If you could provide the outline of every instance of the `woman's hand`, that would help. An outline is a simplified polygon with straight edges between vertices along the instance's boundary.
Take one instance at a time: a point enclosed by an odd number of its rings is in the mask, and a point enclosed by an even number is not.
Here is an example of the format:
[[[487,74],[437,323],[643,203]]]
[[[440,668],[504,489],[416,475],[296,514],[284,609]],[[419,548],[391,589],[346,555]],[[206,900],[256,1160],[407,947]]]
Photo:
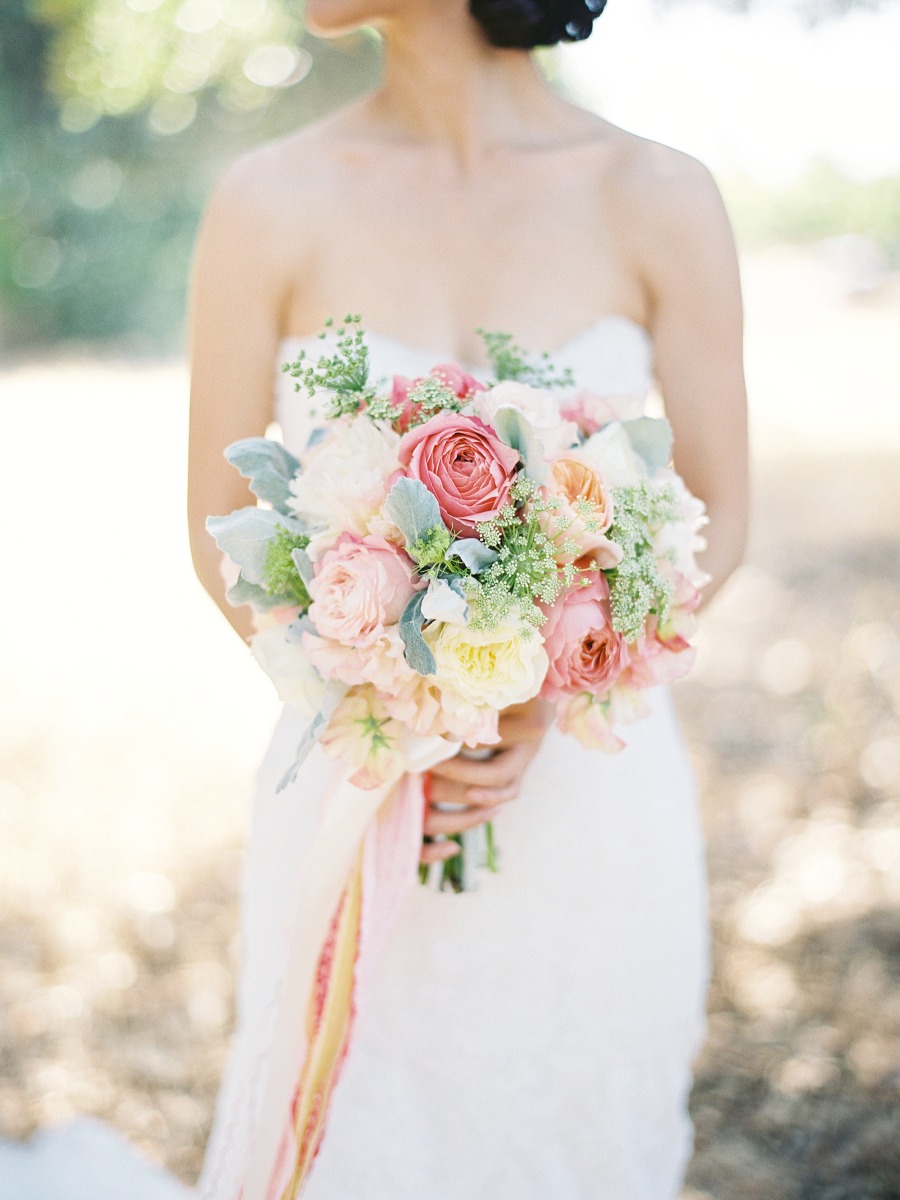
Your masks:
[[[458,755],[437,765],[429,771],[430,782],[426,789],[428,803],[423,831],[429,836],[456,834],[492,819],[494,809],[518,796],[526,769],[536,753],[552,719],[553,707],[547,702],[536,698],[526,703],[511,707],[501,714],[498,725],[501,741],[490,749],[494,750],[493,758],[475,761]],[[452,857],[459,852],[458,844],[451,842],[424,843],[420,861],[428,863]],[[463,806],[459,812],[441,812],[434,807],[446,804]]]

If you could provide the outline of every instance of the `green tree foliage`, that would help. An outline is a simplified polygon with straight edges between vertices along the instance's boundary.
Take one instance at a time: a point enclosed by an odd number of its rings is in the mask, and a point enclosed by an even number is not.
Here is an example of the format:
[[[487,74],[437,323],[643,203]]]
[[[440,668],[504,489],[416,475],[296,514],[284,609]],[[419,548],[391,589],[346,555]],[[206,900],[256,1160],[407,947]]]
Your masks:
[[[69,338],[94,341],[126,339],[133,350],[157,351],[180,343],[190,253],[198,217],[211,183],[226,162],[249,146],[303,124],[375,83],[379,67],[376,39],[363,34],[337,42],[316,41],[303,33],[301,0],[0,0],[0,346],[15,350]],[[778,229],[830,229],[836,205],[891,246],[898,239],[897,185],[890,181],[863,196],[827,179],[819,196],[778,197]],[[813,19],[836,15],[851,7],[876,7],[896,0],[786,0]],[[766,202],[748,187],[734,189],[739,234],[745,224],[758,236]],[[728,8],[750,10],[767,0],[715,0]],[[656,0],[661,6],[684,0]],[[552,77],[553,60],[543,62]]]
[[[304,34],[300,7],[277,0],[5,0],[0,11],[0,343],[12,350],[62,340],[127,340],[134,350],[156,351],[178,344],[181,337],[186,282],[197,219],[211,184],[225,163],[249,146],[303,124],[376,81],[378,49],[372,37],[359,36],[336,43],[317,42]]]
[[[849,180],[827,161],[814,164],[796,181],[777,189],[765,187],[742,175],[723,180],[723,193],[733,222],[744,245],[763,245],[778,242],[804,243],[852,232],[868,236],[884,250],[888,261],[900,266],[900,177],[887,177],[864,183]]]

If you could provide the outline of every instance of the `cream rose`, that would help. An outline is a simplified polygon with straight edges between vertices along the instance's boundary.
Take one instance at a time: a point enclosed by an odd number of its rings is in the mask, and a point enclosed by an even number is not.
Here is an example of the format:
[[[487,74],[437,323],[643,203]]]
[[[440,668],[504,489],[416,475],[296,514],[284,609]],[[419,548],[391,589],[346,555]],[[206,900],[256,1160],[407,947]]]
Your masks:
[[[445,624],[440,626],[431,643],[437,666],[437,678],[442,683],[446,680],[448,688],[470,703],[500,709],[527,701],[536,695],[540,689],[548,668],[548,660],[540,634],[524,635],[520,623],[510,623],[495,629],[477,631],[468,626]]]
[[[588,463],[611,488],[634,486],[648,474],[643,462],[633,449],[627,434],[620,424],[614,422],[591,436],[578,451],[578,456]]]
[[[558,399],[549,391],[510,380],[504,380],[477,396],[474,408],[486,422],[493,426],[499,409],[509,407],[517,409],[527,420],[547,452],[551,453],[571,447],[577,442],[577,427],[574,422],[562,418]]]
[[[399,436],[390,429],[377,424],[363,415],[336,428],[334,434],[317,445],[305,458],[302,473],[290,485],[292,496],[291,507],[295,514],[315,531],[307,552],[314,562],[334,543],[343,531],[362,536],[382,529],[373,530],[388,490],[388,481],[396,469]]]
[[[703,551],[707,544],[706,537],[700,532],[708,523],[705,504],[690,493],[681,477],[668,467],[657,471],[654,476],[654,485],[667,486],[674,495],[678,509],[678,519],[663,525],[658,531],[654,539],[654,553],[661,559],[666,559],[673,565],[676,572],[685,577],[696,587],[703,586],[711,577],[700,568],[696,560],[696,554]]]
[[[325,688],[325,683],[299,640],[287,636],[285,625],[273,625],[260,630],[251,637],[250,645],[253,656],[272,681],[282,702],[309,717],[313,716],[321,706]]]

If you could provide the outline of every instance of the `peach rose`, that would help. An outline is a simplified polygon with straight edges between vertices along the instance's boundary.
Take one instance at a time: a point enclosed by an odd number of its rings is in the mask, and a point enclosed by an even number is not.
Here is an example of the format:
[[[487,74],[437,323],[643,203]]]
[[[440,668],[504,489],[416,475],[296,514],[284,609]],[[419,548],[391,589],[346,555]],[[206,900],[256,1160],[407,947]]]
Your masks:
[[[383,635],[385,626],[396,624],[419,581],[410,561],[402,551],[381,537],[360,538],[346,533],[322,557],[316,565],[315,575],[309,587],[312,603],[308,612],[320,636],[354,647],[369,647]]]
[[[456,532],[468,536],[476,536],[476,524],[494,518],[506,503],[519,465],[519,454],[501,441],[480,418],[454,413],[440,413],[408,433],[400,440],[399,459],[406,475],[423,483],[437,500],[443,521]]]
[[[546,492],[560,500],[560,507],[541,514],[539,520],[544,532],[554,544],[557,561],[561,564],[574,562],[585,555],[591,555],[602,569],[614,568],[622,559],[622,549],[605,535],[613,520],[612,498],[595,470],[577,457],[563,456],[551,464],[551,483]]]
[[[540,695],[548,700],[584,691],[600,696],[608,692],[629,661],[629,651],[624,639],[612,628],[608,586],[604,576],[597,574],[589,586],[570,588],[550,611],[544,630],[545,649],[551,663]]]

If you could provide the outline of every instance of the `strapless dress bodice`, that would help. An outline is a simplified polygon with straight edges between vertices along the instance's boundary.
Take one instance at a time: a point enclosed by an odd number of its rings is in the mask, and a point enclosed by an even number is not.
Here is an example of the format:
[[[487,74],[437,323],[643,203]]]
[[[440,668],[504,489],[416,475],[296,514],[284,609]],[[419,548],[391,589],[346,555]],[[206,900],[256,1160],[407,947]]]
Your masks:
[[[644,411],[652,384],[654,359],[652,339],[643,326],[621,314],[606,314],[550,354],[557,368],[570,368],[578,386],[617,400],[616,409],[623,418],[638,416]],[[302,349],[312,357],[328,348],[330,342],[314,336],[306,338],[286,338],[280,343],[274,414],[281,428],[283,443],[297,454],[304,449],[318,415],[306,392],[295,390],[295,380],[280,370],[283,363],[295,360]],[[452,354],[427,351],[388,336],[366,331],[373,380],[386,379],[396,374],[414,377],[425,373],[436,364],[455,361]],[[462,362],[462,367],[477,378],[486,379],[487,371]]]

